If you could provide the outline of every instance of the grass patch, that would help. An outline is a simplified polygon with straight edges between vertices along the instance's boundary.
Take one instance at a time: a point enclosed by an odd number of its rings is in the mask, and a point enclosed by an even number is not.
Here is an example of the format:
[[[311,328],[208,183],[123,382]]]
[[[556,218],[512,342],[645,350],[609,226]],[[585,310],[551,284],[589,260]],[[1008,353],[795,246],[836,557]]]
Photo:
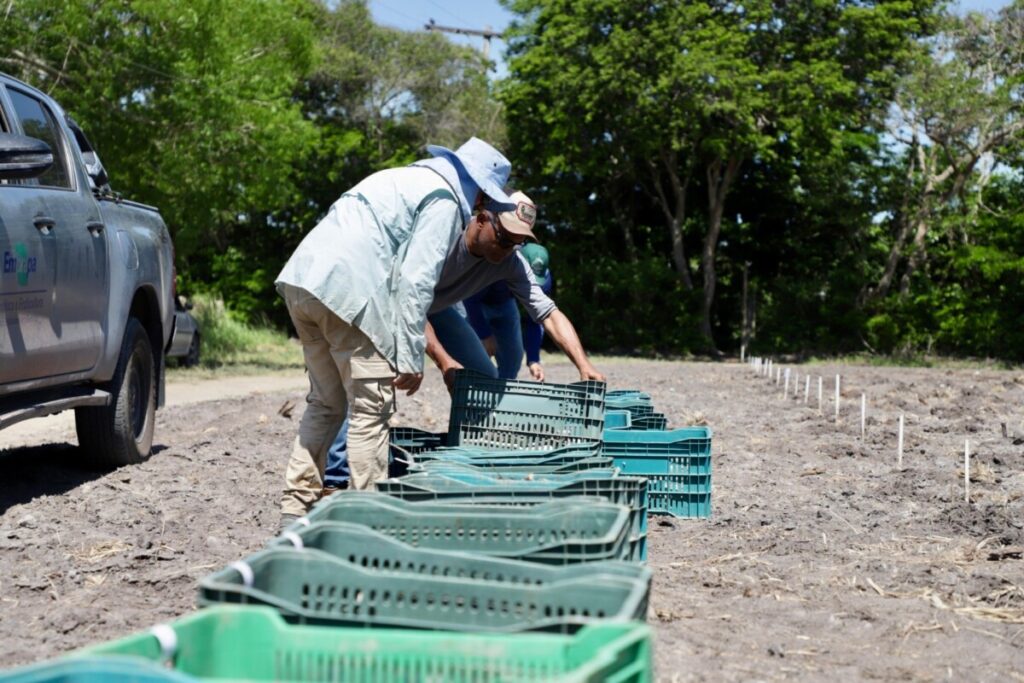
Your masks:
[[[283,332],[268,325],[254,325],[238,319],[225,306],[222,300],[206,295],[197,295],[192,300],[193,306],[192,313],[198,322],[202,341],[200,360],[200,366],[196,368],[175,368],[173,374],[183,376],[215,376],[221,374],[254,374],[277,370],[301,369],[304,365],[301,346],[296,340],[292,340]]]

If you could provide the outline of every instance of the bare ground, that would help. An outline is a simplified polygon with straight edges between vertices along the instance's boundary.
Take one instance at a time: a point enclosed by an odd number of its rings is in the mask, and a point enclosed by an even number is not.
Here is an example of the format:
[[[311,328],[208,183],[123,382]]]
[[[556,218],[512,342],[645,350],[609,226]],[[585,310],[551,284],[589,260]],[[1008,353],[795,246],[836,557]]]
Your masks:
[[[799,366],[801,397],[783,401],[781,388],[737,364],[609,360],[601,363],[613,387],[644,388],[674,426],[706,420],[714,429],[714,510],[711,520],[652,519],[648,563],[656,570],[649,621],[655,628],[658,679],[668,681],[880,680],[1024,680],[1024,372]],[[267,393],[167,407],[158,416],[155,455],[145,463],[104,474],[79,468],[73,439],[60,430],[37,436],[34,443],[0,452],[0,666],[45,659],[89,643],[136,631],[193,610],[196,579],[259,548],[276,529],[278,489],[303,402],[302,392],[269,387]],[[448,401],[437,373],[431,373],[419,395],[401,399],[396,424],[440,431],[447,425]],[[807,406],[803,402],[804,371],[825,376],[825,416],[817,412],[816,379]],[[970,505],[963,500],[963,450],[966,437],[973,453]],[[904,468],[896,468],[896,425],[900,411],[907,415]],[[837,424],[832,417],[832,376],[843,373],[842,416]],[[860,392],[868,395],[867,436],[859,438]],[[571,381],[572,367],[562,364],[549,367],[551,381]],[[277,412],[288,401],[297,404],[289,419]]]

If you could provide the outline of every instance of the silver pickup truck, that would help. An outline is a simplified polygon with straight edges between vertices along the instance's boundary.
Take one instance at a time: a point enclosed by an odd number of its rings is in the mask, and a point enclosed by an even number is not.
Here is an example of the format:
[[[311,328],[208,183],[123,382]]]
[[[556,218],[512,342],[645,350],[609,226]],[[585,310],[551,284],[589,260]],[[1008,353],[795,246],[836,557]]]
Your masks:
[[[164,354],[174,329],[174,285],[173,246],[167,229],[157,209],[124,200],[111,192],[103,166],[80,128],[44,93],[0,73],[0,385],[0,429],[25,419],[74,409],[81,454],[87,463],[102,467],[135,463],[150,455],[156,408],[163,404]]]

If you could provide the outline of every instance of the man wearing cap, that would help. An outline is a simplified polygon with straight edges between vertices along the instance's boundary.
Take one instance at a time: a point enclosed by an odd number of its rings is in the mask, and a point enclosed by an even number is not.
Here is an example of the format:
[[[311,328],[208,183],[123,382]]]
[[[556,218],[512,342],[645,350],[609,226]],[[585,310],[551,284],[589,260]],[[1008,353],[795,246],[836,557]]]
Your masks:
[[[521,248],[529,240],[537,240],[532,230],[537,216],[536,206],[523,192],[514,192],[511,197],[514,208],[506,210],[502,207],[493,205],[478,210],[461,239],[456,242],[446,260],[434,292],[434,300],[429,309],[432,317],[496,282],[503,281],[532,319],[540,324],[576,365],[581,380],[593,379],[603,381],[604,377],[590,362],[571,322],[544,292]],[[438,328],[435,335],[429,329],[427,352],[443,372],[461,366],[457,355],[446,351],[443,332]]]
[[[303,514],[320,497],[326,452],[351,407],[348,440],[348,455],[352,489],[373,489],[377,480],[387,477],[388,422],[394,411],[395,389],[415,393],[422,380],[426,317],[445,259],[472,218],[472,210],[487,200],[505,207],[513,203],[502,189],[509,177],[510,163],[499,151],[474,137],[455,151],[428,145],[431,159],[373,174],[342,195],[296,249],[276,280],[302,344],[311,387],[288,465],[281,507],[283,525]]]

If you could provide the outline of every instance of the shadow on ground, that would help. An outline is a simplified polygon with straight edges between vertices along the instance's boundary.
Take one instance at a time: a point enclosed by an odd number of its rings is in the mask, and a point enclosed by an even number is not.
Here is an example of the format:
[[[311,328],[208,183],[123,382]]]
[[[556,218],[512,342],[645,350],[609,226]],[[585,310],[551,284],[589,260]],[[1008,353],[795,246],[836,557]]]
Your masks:
[[[38,497],[64,494],[86,483],[100,478],[111,471],[88,467],[77,445],[66,442],[0,450],[0,515],[13,506],[26,503]],[[168,447],[154,444],[151,455],[155,455]]]

